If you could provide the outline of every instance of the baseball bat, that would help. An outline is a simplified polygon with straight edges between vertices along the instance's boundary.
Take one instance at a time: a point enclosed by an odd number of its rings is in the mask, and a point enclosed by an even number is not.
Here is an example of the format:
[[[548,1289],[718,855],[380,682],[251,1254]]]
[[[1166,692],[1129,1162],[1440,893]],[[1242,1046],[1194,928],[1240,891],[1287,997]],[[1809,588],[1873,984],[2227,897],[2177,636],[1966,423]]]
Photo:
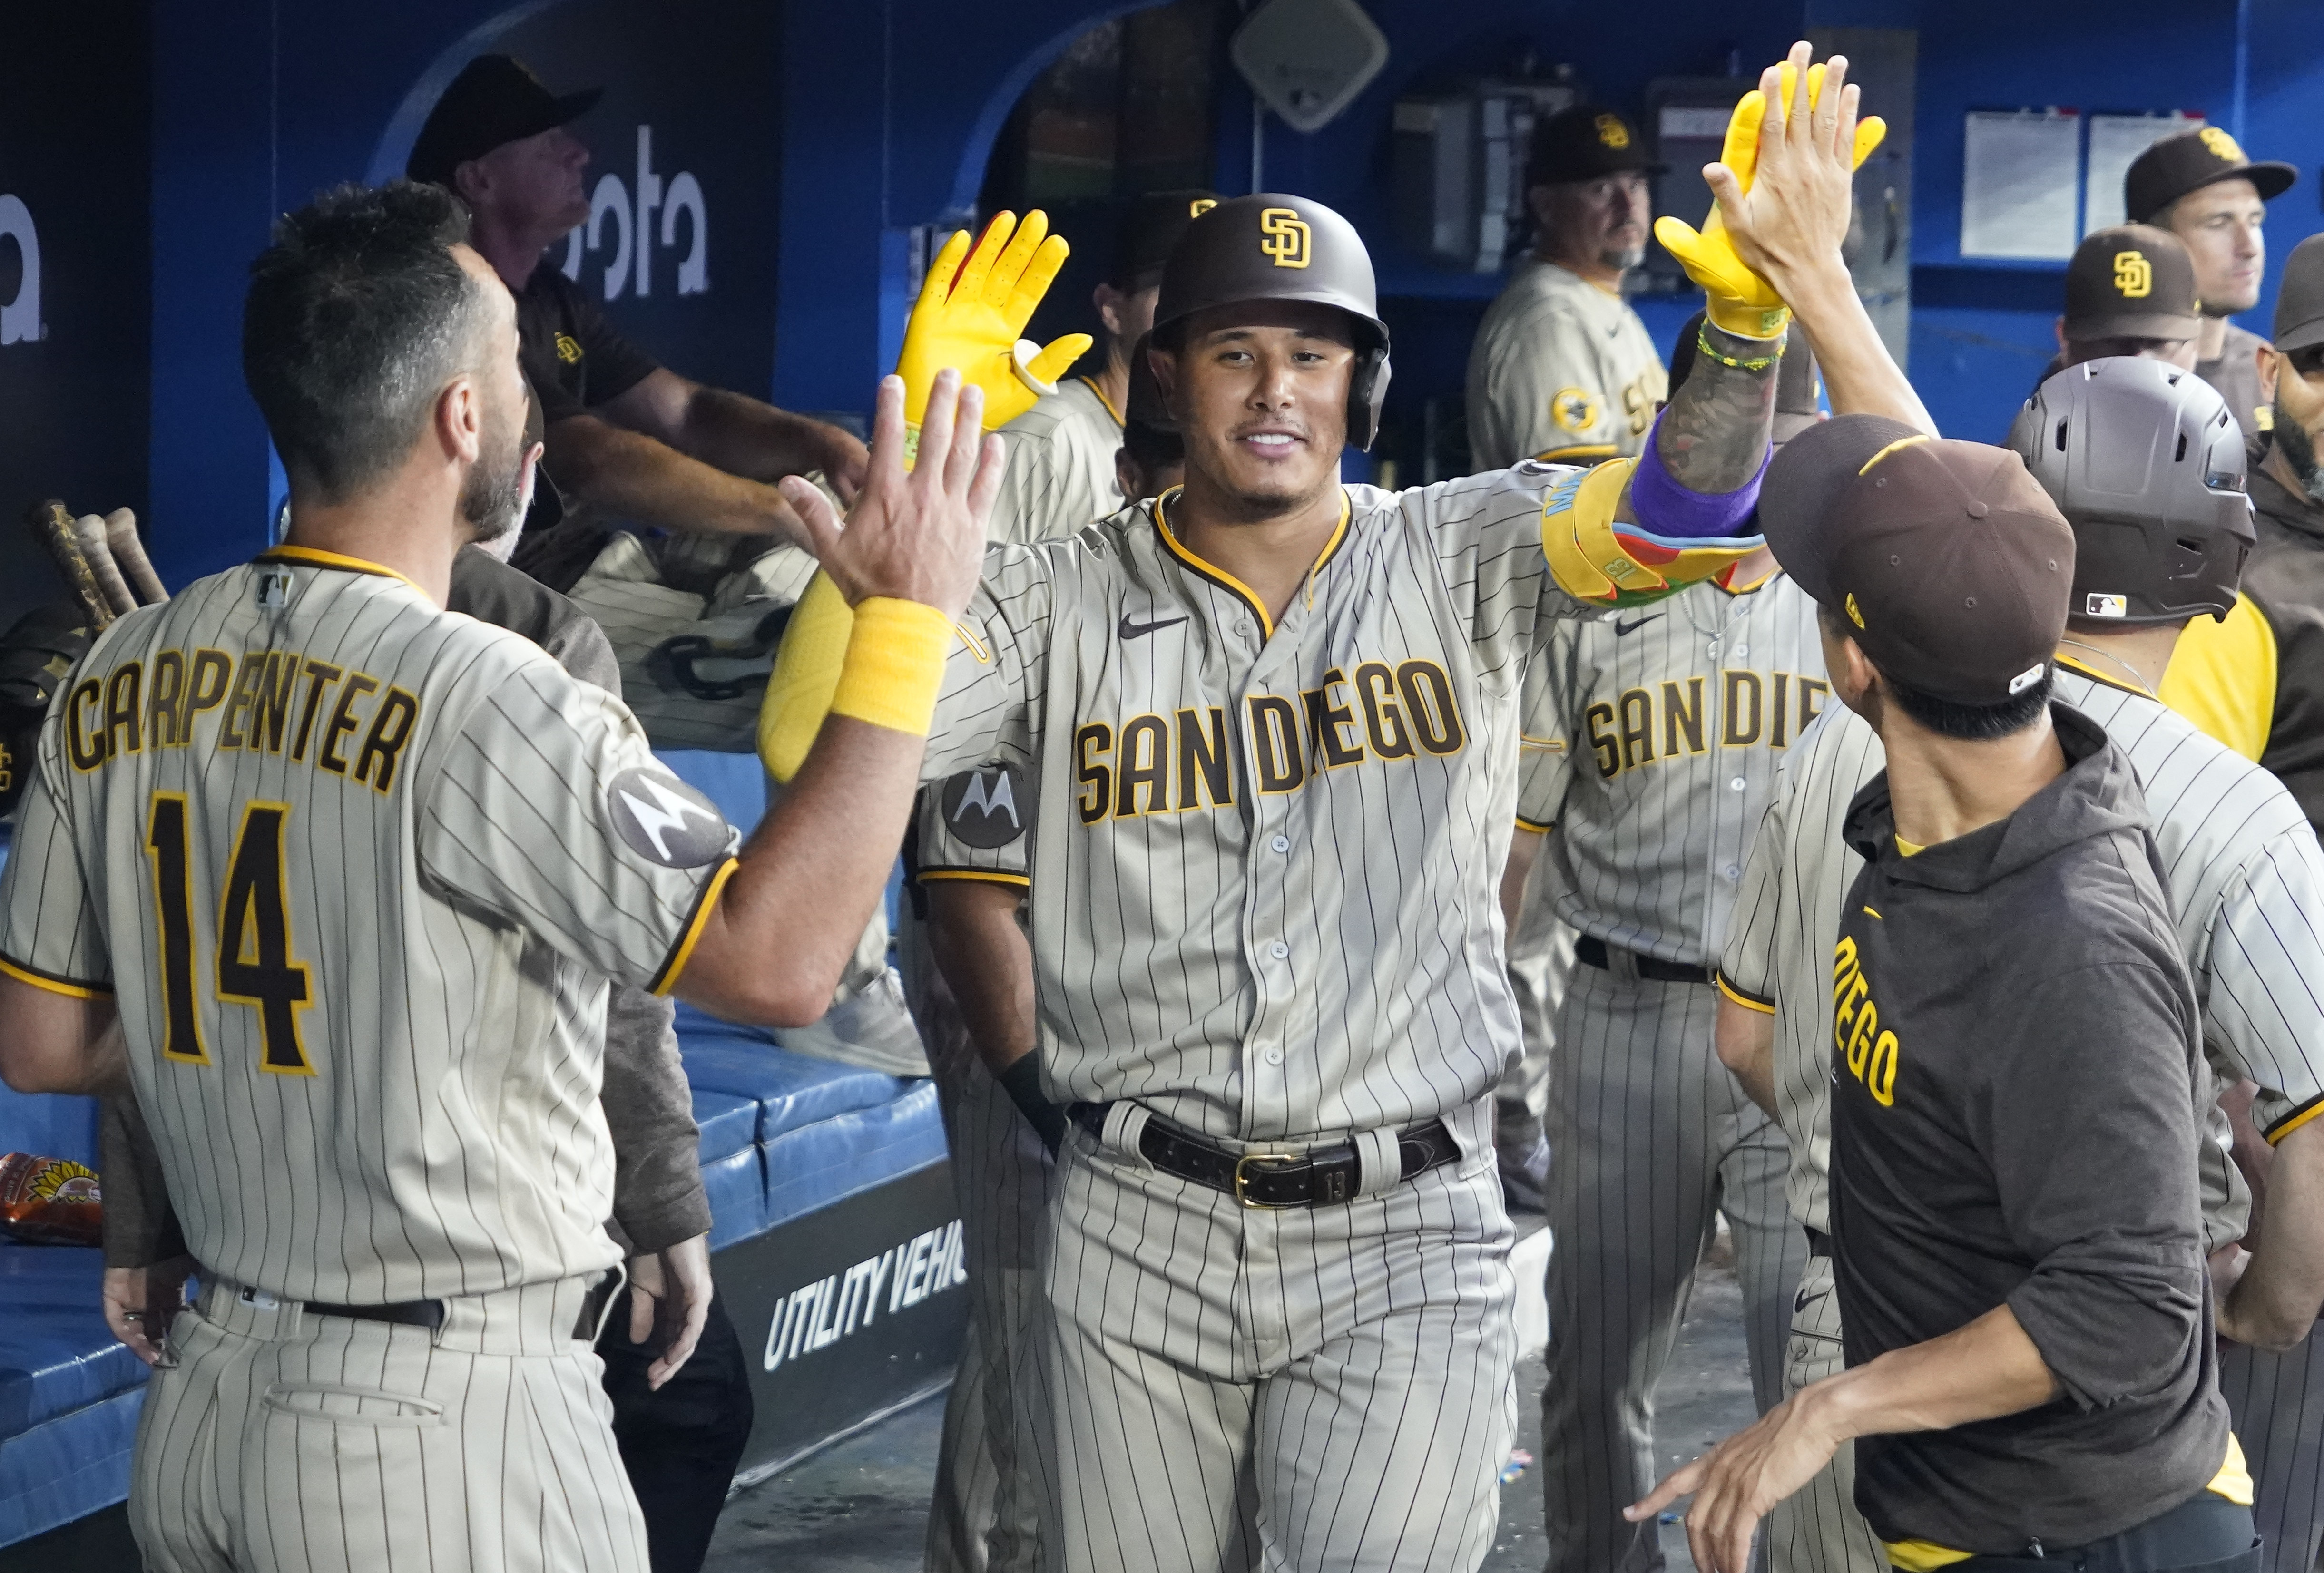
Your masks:
[[[143,604],[155,604],[171,599],[146,554],[138,534],[136,516],[131,509],[120,508],[106,517],[107,541],[114,559]]]
[[[26,520],[29,528],[88,616],[92,631],[102,630],[115,618],[77,542],[72,517],[61,500],[50,499],[32,507]]]
[[[74,519],[74,537],[101,592],[116,617],[136,609],[137,600],[115,563],[108,547],[105,520],[94,513]]]

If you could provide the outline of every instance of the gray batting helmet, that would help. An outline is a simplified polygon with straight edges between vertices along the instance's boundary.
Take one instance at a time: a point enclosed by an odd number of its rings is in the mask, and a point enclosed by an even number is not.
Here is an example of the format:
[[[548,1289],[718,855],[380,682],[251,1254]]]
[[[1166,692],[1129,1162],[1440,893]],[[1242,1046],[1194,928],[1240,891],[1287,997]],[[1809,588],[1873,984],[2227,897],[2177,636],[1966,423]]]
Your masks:
[[[1368,450],[1378,433],[1379,413],[1390,377],[1388,329],[1378,316],[1376,281],[1369,254],[1352,225],[1328,207],[1295,195],[1260,193],[1221,202],[1192,221],[1173,249],[1164,271],[1154,326],[1157,342],[1173,344],[1172,325],[1205,308],[1257,300],[1304,300],[1341,309],[1355,323],[1358,352],[1348,409],[1348,442]]]
[[[2244,562],[2255,542],[2241,430],[2219,393],[2193,373],[2143,357],[2105,357],[2065,368],[2042,382],[2017,417],[2008,440],[2074,529],[2077,545],[2070,612],[2075,618],[2128,627],[2178,621],[2205,612],[2223,620],[2233,607]]]

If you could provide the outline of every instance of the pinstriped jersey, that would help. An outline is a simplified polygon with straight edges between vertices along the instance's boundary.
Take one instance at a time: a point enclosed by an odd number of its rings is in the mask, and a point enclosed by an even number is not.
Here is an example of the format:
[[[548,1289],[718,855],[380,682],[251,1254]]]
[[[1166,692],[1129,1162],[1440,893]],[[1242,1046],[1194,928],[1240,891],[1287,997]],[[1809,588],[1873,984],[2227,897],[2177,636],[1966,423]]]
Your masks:
[[[1136,1099],[1171,1120],[1230,1139],[1296,1140],[1410,1123],[1471,1104],[1494,1088],[1520,1036],[1501,961],[1497,891],[1514,807],[1519,676],[1554,621],[1583,612],[1545,569],[1545,492],[1568,471],[1529,466],[1397,494],[1351,486],[1342,523],[1280,620],[1168,533],[1169,499],[1038,547],[995,547],[947,671],[923,772],[931,782],[998,759],[1031,777],[1030,906],[1045,1075],[1060,1101]]]
[[[350,559],[290,547],[203,581],[107,630],[53,704],[0,897],[0,966],[44,988],[116,992],[134,1077],[190,1249],[208,1270],[288,1298],[363,1304],[480,1292],[600,1270],[619,1255],[604,1230],[614,1167],[599,1099],[607,977],[659,988],[673,978],[732,861],[733,832],[707,803],[659,768],[628,710],[516,634],[440,609],[399,575]]]
[[[1530,256],[1520,263],[1481,319],[1467,370],[1466,409],[1472,463],[1482,471],[1532,458],[1591,462],[1601,457],[1637,455],[1669,387],[1663,360],[1643,322],[1625,300],[1558,265]]]
[[[1525,829],[1548,831],[1540,874],[1559,919],[1610,944],[1681,964],[1712,964],[1779,762],[1829,699],[1813,601],[1780,572],[1738,594],[1707,582],[1649,606],[1606,613],[1563,627],[1527,678],[1518,823]]]
[[[2097,721],[2128,757],[2141,782],[2164,869],[2176,929],[2194,980],[2207,1053],[2221,1080],[2258,1081],[2254,1120],[2273,1140],[2324,1109],[2324,853],[2298,805],[2280,783],[2146,695],[2120,686],[2060,657],[2056,696]],[[1812,1228],[1825,1228],[1832,1017],[1829,961],[1847,896],[1861,861],[1839,841],[1839,827],[1855,792],[1886,765],[1877,734],[1845,711],[1833,715],[1793,754],[1752,853],[1748,894],[1738,907],[1720,965],[1721,986],[1746,1003],[1777,1007],[1775,1081],[1794,1159],[1789,1194],[1794,1214]],[[2205,1211],[2214,1246],[2241,1234],[2241,1186],[2215,1142],[2205,1144]]]
[[[1032,541],[1068,531],[1113,513],[1122,506],[1114,462],[1122,439],[1122,421],[1089,378],[1069,379],[999,431],[1006,452],[1006,468],[989,522],[989,532],[995,540]]]

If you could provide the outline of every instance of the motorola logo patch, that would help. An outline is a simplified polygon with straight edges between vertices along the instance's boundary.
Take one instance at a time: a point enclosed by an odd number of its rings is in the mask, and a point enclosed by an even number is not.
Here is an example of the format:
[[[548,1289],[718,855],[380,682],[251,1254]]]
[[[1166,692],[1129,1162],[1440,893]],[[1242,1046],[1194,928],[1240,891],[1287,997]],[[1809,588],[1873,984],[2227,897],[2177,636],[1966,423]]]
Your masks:
[[[941,812],[954,836],[969,847],[989,850],[1009,845],[1023,835],[1026,826],[1021,802],[1025,801],[1024,777],[1015,765],[1003,765],[958,773],[945,782],[941,794]]]
[[[607,792],[606,811],[614,831],[628,847],[650,861],[674,869],[706,866],[729,854],[736,837],[718,809],[703,795],[660,768],[636,766],[617,775]]]

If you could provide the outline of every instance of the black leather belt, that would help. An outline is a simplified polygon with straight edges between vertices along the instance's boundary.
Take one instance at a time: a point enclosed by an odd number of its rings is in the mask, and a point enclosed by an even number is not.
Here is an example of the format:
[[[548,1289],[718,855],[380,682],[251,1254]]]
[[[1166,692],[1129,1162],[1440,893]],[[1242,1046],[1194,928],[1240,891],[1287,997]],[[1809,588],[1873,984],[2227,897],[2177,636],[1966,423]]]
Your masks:
[[[369,1305],[346,1305],[309,1302],[304,1306],[305,1313],[438,1330],[447,1318],[447,1306],[440,1299]],[[620,1274],[608,1271],[587,1292],[572,1335],[576,1339],[595,1342],[607,1300],[622,1281]]]
[[[1831,1237],[1827,1232],[1811,1228],[1805,1228],[1804,1232],[1807,1239],[1810,1257],[1831,1259],[1834,1254]]]
[[[1333,1205],[1352,1200],[1361,1182],[1360,1154],[1353,1143],[1314,1149],[1303,1154],[1236,1154],[1185,1129],[1150,1117],[1139,1138],[1139,1152],[1156,1169],[1231,1195],[1245,1207],[1259,1210],[1289,1210]],[[1401,1182],[1462,1157],[1459,1144],[1440,1118],[1397,1133]],[[1102,1138],[1109,1104],[1077,1103],[1070,1107],[1070,1117],[1092,1136]]]
[[[1701,966],[1674,963],[1626,951],[1624,954],[1629,956],[1640,979],[1658,981],[1704,984],[1711,982],[1710,970]],[[1575,956],[1577,961],[1602,970],[1611,970],[1609,951],[1605,941],[1585,934],[1576,937]]]

